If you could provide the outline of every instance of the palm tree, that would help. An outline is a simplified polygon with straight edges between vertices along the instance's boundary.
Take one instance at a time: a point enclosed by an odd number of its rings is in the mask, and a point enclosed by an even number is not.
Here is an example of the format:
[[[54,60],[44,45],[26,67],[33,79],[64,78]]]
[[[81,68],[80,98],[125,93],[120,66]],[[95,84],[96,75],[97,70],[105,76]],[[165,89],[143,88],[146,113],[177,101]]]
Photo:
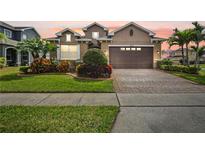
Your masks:
[[[205,46],[203,46],[199,47],[195,46],[190,47],[196,52],[196,62],[195,67],[197,67],[198,71],[200,68],[199,65],[200,67],[199,63],[200,59],[205,52]]]
[[[34,59],[39,58],[39,53],[41,52],[42,48],[42,44],[40,39],[31,39],[29,40],[25,40],[21,42],[20,41],[17,45],[17,50],[19,50],[21,52],[30,52],[33,58]]]
[[[56,45],[52,44],[48,41],[46,41],[39,39],[31,39],[29,40],[25,40],[21,42],[20,41],[17,45],[17,49],[21,52],[30,52],[34,60],[35,59],[40,58],[40,54],[42,54],[42,58],[46,58],[46,54],[49,52],[51,52],[56,51],[57,47]]]
[[[55,52],[57,50],[57,46],[56,45],[51,43],[48,41],[42,41],[43,45],[42,52],[42,57],[45,58],[46,58],[46,54],[48,53]]]
[[[2,33],[0,33],[0,40],[6,40],[6,36]]]
[[[201,26],[198,22],[194,22],[192,23],[195,27],[193,30],[193,40],[192,40],[195,44],[197,46],[192,46],[192,48],[196,53],[195,67],[199,68],[200,67],[196,65],[199,65],[200,55],[199,55],[200,53],[199,52],[204,49],[202,48],[204,47],[200,48],[199,46],[200,42],[204,41],[205,39],[205,34],[203,34],[203,30],[204,30],[203,26]]]
[[[179,31],[177,28],[173,30],[174,32],[172,36],[167,40],[169,41],[167,41],[170,47],[176,45],[177,45],[181,48],[182,54],[182,61],[183,65],[185,65],[185,61],[184,50],[185,41],[184,36],[182,31]]]
[[[188,67],[190,65],[189,60],[189,51],[188,53],[189,49],[189,45],[190,43],[193,39],[193,30],[191,29],[184,29],[186,30],[182,31],[184,38],[185,45],[186,49],[186,60]]]

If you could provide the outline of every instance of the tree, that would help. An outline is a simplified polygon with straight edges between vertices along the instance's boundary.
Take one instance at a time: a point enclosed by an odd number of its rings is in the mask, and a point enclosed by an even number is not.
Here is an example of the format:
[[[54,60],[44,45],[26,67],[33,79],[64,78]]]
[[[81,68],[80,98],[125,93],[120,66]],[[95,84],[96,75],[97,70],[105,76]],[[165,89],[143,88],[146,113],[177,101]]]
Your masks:
[[[201,25],[197,22],[193,22],[192,24],[194,25],[193,34],[193,40],[192,40],[195,44],[195,46],[192,46],[192,49],[196,52],[195,67],[197,67],[199,70],[199,65],[200,57],[203,55],[200,55],[203,51],[204,50],[202,45],[202,47],[198,46],[201,44],[199,43],[205,40],[205,34],[203,34],[203,30],[204,30],[203,26]]]
[[[42,54],[42,58],[46,58],[46,54],[49,52],[56,51],[57,47],[53,44],[52,45],[49,41],[45,41],[40,39],[28,39],[30,40],[25,40],[21,42],[20,41],[17,45],[17,50],[19,50],[21,52],[30,52],[33,58],[36,59],[41,57],[38,55]]]
[[[46,58],[46,54],[50,52],[53,52],[57,50],[57,46],[56,45],[51,43],[48,41],[44,41],[42,42],[43,44],[42,53],[42,57],[45,58]]]
[[[190,43],[193,39],[193,30],[191,29],[186,29],[182,31],[184,38],[185,45],[186,49],[186,62],[188,63],[185,63],[189,66],[190,65],[189,60],[189,45]]]
[[[199,64],[200,59],[203,55],[204,53],[205,55],[205,46],[203,46],[199,47],[195,46],[190,47],[196,52],[196,60],[195,67],[197,67],[198,71],[200,69],[200,65]]]
[[[2,33],[0,33],[0,40],[6,40],[7,39],[5,35]]]
[[[176,28],[175,30],[174,28],[174,33],[172,35],[167,41],[170,47],[176,45],[177,45],[181,48],[182,54],[182,61],[183,65],[185,65],[185,61],[184,50],[185,41],[184,36],[182,31],[180,31]]]

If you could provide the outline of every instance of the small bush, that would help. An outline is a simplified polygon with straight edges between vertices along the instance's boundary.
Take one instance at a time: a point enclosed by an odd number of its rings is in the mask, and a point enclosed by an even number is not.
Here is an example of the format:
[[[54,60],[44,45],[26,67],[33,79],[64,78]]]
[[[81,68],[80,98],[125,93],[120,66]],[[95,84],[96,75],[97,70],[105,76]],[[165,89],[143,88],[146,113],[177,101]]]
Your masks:
[[[191,74],[197,74],[198,72],[197,68],[195,67],[191,67],[180,65],[160,65],[160,69],[162,70],[171,71],[181,72]]]
[[[49,59],[43,58],[36,58],[38,59],[34,59],[34,60],[31,64],[31,72],[34,73],[44,73],[53,72],[57,72],[56,64],[52,63],[51,62]]]
[[[85,53],[85,55],[83,57],[83,62],[88,65],[96,66],[107,65],[107,59],[103,52],[101,50],[94,48],[90,49]]]
[[[57,70],[60,72],[68,72],[69,70],[69,62],[67,60],[64,60],[60,61],[60,62],[57,66]]]
[[[45,58],[38,58],[34,59],[34,60],[31,64],[31,69],[32,73],[43,73],[51,71],[50,70],[51,61]]]
[[[77,75],[80,76],[87,76],[87,65],[85,64],[79,64],[76,68]]]
[[[5,65],[6,58],[4,57],[0,57],[0,69],[4,67]]]
[[[79,66],[78,64],[76,71],[77,71],[77,75],[83,77],[87,77],[96,78],[100,77],[105,78],[109,78],[111,75],[112,71],[112,67],[109,65],[99,66],[95,66],[84,64],[80,64]]]
[[[30,67],[28,66],[24,66],[20,67],[19,71],[24,73],[28,73],[30,69]]]
[[[174,62],[169,59],[164,59],[162,60],[157,61],[157,66],[159,69],[161,65],[172,65],[173,63]]]

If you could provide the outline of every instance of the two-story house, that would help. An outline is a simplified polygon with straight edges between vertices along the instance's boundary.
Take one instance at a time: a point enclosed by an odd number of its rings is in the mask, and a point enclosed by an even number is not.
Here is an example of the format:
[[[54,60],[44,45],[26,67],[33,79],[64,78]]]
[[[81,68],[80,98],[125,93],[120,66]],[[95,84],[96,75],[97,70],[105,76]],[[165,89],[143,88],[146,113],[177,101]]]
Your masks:
[[[164,39],[160,38],[154,37],[155,33],[133,22],[131,22],[111,32],[110,33],[108,28],[95,22],[81,29],[84,33],[83,36],[69,28],[67,28],[57,33],[56,32],[57,37],[51,39],[58,43],[59,48],[57,52],[57,60],[77,60],[82,61],[83,54],[90,48],[99,48],[104,52],[113,68],[152,68],[156,66],[156,61],[161,59],[161,41]]]
[[[2,33],[8,38],[4,40],[0,40],[0,56],[2,56],[6,58],[7,64],[9,66],[24,65],[28,65],[31,63],[32,59],[32,58],[31,54],[27,52],[23,53],[17,51],[16,48],[18,42],[23,40],[36,38],[40,38],[40,36],[36,30],[32,27],[15,27],[8,24],[4,22],[0,21],[0,33]]]

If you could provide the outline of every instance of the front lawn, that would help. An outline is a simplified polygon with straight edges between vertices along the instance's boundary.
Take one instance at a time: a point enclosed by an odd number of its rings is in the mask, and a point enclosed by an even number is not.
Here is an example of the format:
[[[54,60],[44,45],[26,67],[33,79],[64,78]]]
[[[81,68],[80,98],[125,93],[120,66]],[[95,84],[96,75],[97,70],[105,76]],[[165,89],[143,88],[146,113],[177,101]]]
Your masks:
[[[183,78],[190,80],[197,83],[205,85],[205,70],[200,70],[199,75],[190,74],[178,72],[170,72],[170,73]],[[201,66],[200,64],[201,68],[205,68],[205,64],[201,64]]]
[[[52,74],[36,75],[27,77],[23,77],[17,76],[17,75],[19,68],[17,67],[8,67],[1,70],[0,71],[0,92],[113,92],[113,89],[112,80],[97,81],[79,80],[74,79],[71,77],[67,75],[63,74]]]
[[[28,132],[32,133],[36,132],[41,132],[52,133],[57,132],[61,133],[68,132],[66,133],[88,132],[97,133],[110,132],[114,121],[117,115],[118,111],[118,107],[110,106],[93,107],[86,106],[70,107],[72,106],[62,107],[45,107],[17,106],[0,106],[0,132],[21,133]]]

